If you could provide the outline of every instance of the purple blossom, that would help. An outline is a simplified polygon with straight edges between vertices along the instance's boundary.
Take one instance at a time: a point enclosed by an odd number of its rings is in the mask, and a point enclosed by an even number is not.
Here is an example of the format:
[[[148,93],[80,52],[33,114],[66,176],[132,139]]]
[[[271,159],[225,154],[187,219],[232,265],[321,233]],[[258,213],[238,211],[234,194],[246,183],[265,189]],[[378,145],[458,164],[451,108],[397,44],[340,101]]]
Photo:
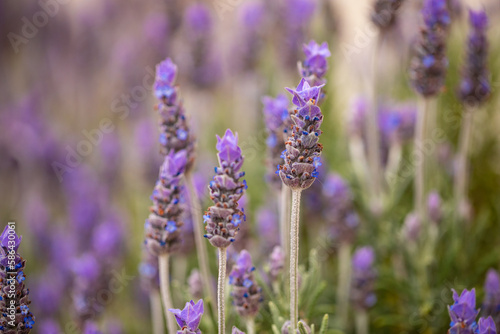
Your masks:
[[[427,203],[427,208],[429,217],[432,222],[437,224],[437,223],[441,222],[442,218],[442,201],[440,196],[438,192],[436,191],[431,191],[428,196]]]
[[[233,326],[231,334],[245,334],[245,333],[237,328],[238,327]]]
[[[279,244],[279,237],[278,216],[276,212],[272,209],[267,207],[263,207],[258,209],[256,216],[257,228],[258,232],[257,232],[261,239],[260,245],[264,252],[270,251],[273,247]]]
[[[256,281],[253,273],[255,269],[252,264],[252,260],[250,255],[247,250],[242,250],[239,255],[238,258],[229,275],[229,284],[232,285],[232,290],[233,304],[240,316],[247,317],[254,317],[258,312],[261,301],[262,302],[263,298],[261,290]]]
[[[203,295],[203,287],[202,278],[200,273],[197,269],[193,269],[191,273],[188,278],[189,294],[198,299],[199,298]]]
[[[221,248],[226,248],[234,241],[240,225],[245,220],[245,216],[238,206],[238,202],[244,193],[244,191],[247,187],[245,180],[241,181],[240,179],[245,173],[240,171],[244,160],[238,145],[238,135],[227,129],[224,136],[221,139],[218,135],[216,147],[218,151],[219,167],[215,167],[215,175],[213,179],[209,184],[210,196],[215,205],[209,207],[204,216],[204,220],[206,224],[206,232],[205,236],[213,246]]]
[[[495,269],[490,268],[487,273],[484,286],[484,294],[485,292],[483,303],[481,308],[482,310],[482,314],[486,316],[492,316],[496,319],[500,319],[500,277],[498,273]]]
[[[469,10],[469,18],[471,29],[467,43],[467,61],[463,71],[463,77],[460,86],[459,93],[459,97],[462,102],[474,105],[480,104],[488,98],[491,90],[489,76],[489,72],[487,68],[488,54],[488,42],[486,34],[486,30],[488,25],[488,18],[485,11],[475,11]]]
[[[476,329],[477,325],[475,320],[479,312],[475,307],[476,301],[475,288],[470,291],[466,289],[463,290],[460,297],[456,291],[452,289],[454,304],[448,307],[448,311],[451,319],[450,330],[449,329],[450,334],[469,333],[474,333]]]
[[[186,303],[184,310],[176,309],[169,309],[169,311],[173,313],[178,324],[181,328],[181,330],[177,331],[177,334],[201,334],[201,332],[198,328],[202,316],[204,311],[203,300],[200,299],[195,305],[193,300]]]
[[[148,293],[153,291],[158,292],[159,290],[159,278],[158,257],[152,254],[145,248],[143,248],[142,253],[142,260],[140,264],[138,269],[141,281],[141,285]]]
[[[152,195],[153,204],[151,208],[151,213],[145,224],[145,245],[152,254],[157,255],[173,252],[179,248],[181,243],[180,230],[183,224],[181,220],[183,209],[180,203],[180,198],[182,191],[181,181],[187,164],[186,152],[181,150],[175,154],[173,150],[166,156],[163,164],[160,169],[159,178]]]
[[[171,105],[176,102],[177,92],[174,86],[174,82],[176,78],[177,72],[177,67],[169,57],[156,66],[156,75],[155,82],[153,87],[155,94],[157,98],[164,101],[167,105]]]
[[[276,281],[281,273],[282,273],[284,266],[285,259],[285,255],[283,251],[280,246],[275,246],[269,257],[269,272],[271,280],[272,281]]]
[[[321,86],[311,87],[303,77],[296,89],[286,89],[294,95],[292,102],[298,107],[291,116],[293,123],[292,132],[286,143],[286,149],[283,153],[284,157],[284,164],[278,166],[278,172],[283,183],[287,186],[293,189],[305,189],[311,186],[318,174],[317,169],[321,164],[320,157],[323,147],[319,142],[319,136],[322,132],[320,128],[323,118],[320,108],[316,105],[321,91]]]
[[[301,63],[299,63],[299,72],[302,77],[306,79],[310,86],[319,86],[326,83],[326,79],[325,81],[324,77],[328,69],[327,58],[331,56],[330,50],[329,50],[327,42],[324,42],[320,45],[313,40],[311,40],[308,44],[304,44],[303,49],[306,59]]]
[[[412,242],[416,242],[418,239],[420,234],[421,228],[421,222],[419,217],[416,213],[412,212],[405,217],[405,218],[403,226],[402,231],[405,241]]]
[[[375,254],[373,248],[368,246],[366,246],[356,250],[352,258],[351,294],[351,299],[357,309],[367,309],[371,307],[375,304],[377,299],[374,290],[374,285],[376,277],[376,273],[373,267],[375,259]]]
[[[479,319],[478,326],[479,324],[478,334],[496,334],[496,326],[494,321],[492,317],[491,316],[487,318],[486,319],[482,318]]]
[[[212,29],[213,24],[210,12],[208,8],[205,4],[201,3],[196,3],[187,8],[184,18],[187,25],[190,29],[196,33],[203,34],[208,30]]]

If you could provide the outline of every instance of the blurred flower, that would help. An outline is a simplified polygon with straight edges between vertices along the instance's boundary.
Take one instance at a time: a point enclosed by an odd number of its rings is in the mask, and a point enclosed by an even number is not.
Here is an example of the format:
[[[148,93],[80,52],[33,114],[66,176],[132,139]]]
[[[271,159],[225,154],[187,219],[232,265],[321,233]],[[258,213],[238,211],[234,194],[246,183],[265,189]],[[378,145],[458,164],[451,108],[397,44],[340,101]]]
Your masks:
[[[238,226],[245,220],[245,216],[238,206],[238,202],[242,196],[247,186],[245,180],[241,181],[239,179],[245,175],[241,170],[244,158],[241,154],[241,150],[238,144],[238,135],[227,129],[222,138],[217,135],[217,141],[216,148],[218,152],[219,167],[215,167],[215,175],[209,186],[211,198],[215,205],[209,207],[205,213],[204,218],[206,232],[205,236],[213,246],[221,248],[226,248],[234,241],[240,227]]]
[[[145,248],[143,248],[142,253],[142,260],[138,267],[141,282],[141,286],[148,292],[152,292],[156,291],[156,294],[159,290],[159,278],[158,257],[152,254]]]
[[[354,209],[353,200],[353,196],[348,184],[340,175],[333,173],[329,173],[325,181],[322,186],[322,192],[324,203],[324,217],[328,225],[331,229],[333,233],[333,237],[336,241],[341,242],[352,243],[356,235],[356,232],[359,226],[359,217]]]
[[[287,320],[283,325],[281,331],[282,334],[288,334],[290,333],[289,328],[290,324],[290,320]],[[303,324],[307,334],[311,334],[312,332],[311,328],[309,327],[305,321],[301,320],[299,322]],[[298,328],[296,331],[297,334],[300,334],[300,332]]]
[[[190,295],[194,297],[195,299],[199,299],[203,294],[203,287],[202,278],[200,273],[197,269],[193,269],[190,274],[188,278],[188,282],[189,290]]]
[[[488,18],[485,10],[477,11],[469,10],[469,18],[471,29],[467,44],[467,61],[463,71],[463,77],[460,85],[459,94],[459,98],[463,103],[477,105],[485,101],[490,94],[491,89],[489,79],[489,73],[487,69],[488,51],[488,42],[486,34],[486,30],[488,25]]]
[[[283,152],[284,160],[284,164],[278,166],[278,171],[283,183],[287,186],[293,189],[307,189],[314,181],[318,175],[317,169],[321,164],[320,154],[323,148],[322,144],[318,143],[321,132],[320,128],[323,118],[321,111],[317,104],[322,86],[317,86],[311,87],[303,77],[296,89],[287,89],[293,96],[292,102],[298,107],[291,116],[294,125],[291,134],[286,143],[286,151]]]
[[[173,313],[178,324],[181,328],[181,330],[177,331],[177,334],[201,334],[201,332],[198,328],[202,316],[204,311],[203,300],[200,299],[196,304],[192,301],[186,303],[184,310],[176,309],[169,309],[169,311]]]
[[[245,334],[245,333],[237,328],[238,327],[233,326],[232,331],[231,333],[234,334]]]
[[[459,297],[456,291],[452,289],[454,304],[448,307],[448,309],[451,320],[449,333],[452,334],[471,333],[475,333],[477,325],[475,320],[479,312],[479,311],[475,309],[476,300],[475,289],[470,290],[464,289]]]
[[[485,319],[484,318],[480,318],[478,323],[479,327],[478,332],[480,334],[497,334],[496,329],[495,323],[492,318],[493,317],[489,317]]]
[[[411,212],[405,218],[402,230],[403,236],[405,241],[410,242],[416,242],[418,239],[420,234],[421,228],[421,222],[419,217],[415,212]]]
[[[100,145],[100,150],[102,166],[101,165],[102,179],[104,180],[110,185],[114,185],[119,179],[122,167],[122,149],[120,139],[116,132],[114,132],[104,135],[103,139]]]
[[[0,272],[0,291],[2,292],[0,298],[0,329],[7,328],[6,333],[11,333],[28,334],[35,323],[35,318],[29,308],[31,302],[29,299],[29,292],[25,284],[26,276],[24,272],[26,261],[19,255],[18,251],[22,238],[17,235],[14,229],[7,225],[0,235],[0,265],[2,269]],[[15,321],[15,326],[11,326],[8,322],[12,321],[8,315],[12,314],[8,307],[13,304],[17,306],[14,311]],[[15,292],[11,292],[12,284],[15,288]]]
[[[278,94],[276,98],[266,96],[262,98],[264,119],[268,135],[266,142],[268,150],[267,164],[269,172],[266,176],[267,180],[271,182],[276,189],[280,189],[282,184],[280,177],[275,172],[278,165],[283,163],[282,152],[286,150],[285,142],[288,138],[291,122],[289,108],[289,99],[283,94]]]
[[[367,309],[373,306],[376,302],[377,298],[373,290],[376,277],[376,273],[373,267],[375,259],[375,254],[373,248],[368,246],[366,246],[356,250],[352,258],[351,295],[351,300],[356,308],[363,309]]]
[[[252,260],[250,255],[247,250],[242,250],[240,253],[238,258],[229,275],[229,284],[232,285],[232,291],[231,295],[233,298],[233,304],[238,314],[243,317],[255,317],[258,312],[261,301],[262,302],[263,298],[261,290],[256,281],[253,273],[255,269],[252,264]]]
[[[446,57],[446,42],[448,27],[451,20],[448,12],[446,0],[425,0],[423,5],[422,12],[424,23],[419,39],[413,49],[413,57],[410,66],[410,80],[412,85],[416,92],[426,97],[436,95],[441,89],[443,85],[448,65],[448,61]]]
[[[92,240],[92,246],[94,251],[101,257],[101,261],[106,262],[115,262],[123,250],[124,238],[123,240],[124,234],[122,220],[117,214],[109,210],[105,219],[94,230]]]
[[[391,27],[395,24],[396,18],[396,13],[404,0],[376,0],[375,2],[374,9],[371,16],[372,21],[375,25],[381,29],[386,29]]]
[[[261,250],[266,253],[271,250],[277,245],[279,244],[279,237],[278,216],[275,210],[271,209],[269,206],[258,208],[256,215],[257,229],[257,233],[260,237],[259,238]]]
[[[182,102],[178,97],[178,87],[174,86],[177,73],[177,67],[169,57],[166,60],[157,65],[156,76],[154,87],[156,97],[161,101],[156,107],[160,116],[160,135],[161,153],[165,155],[172,150],[176,152],[183,150],[186,152],[187,158],[186,173],[190,170],[194,162],[195,140],[189,127]]]
[[[272,281],[276,281],[281,273],[282,273],[284,266],[285,259],[285,255],[283,251],[280,246],[275,246],[269,257],[269,272],[271,280]]]
[[[487,272],[484,288],[484,294],[485,292],[483,303],[481,309],[483,315],[487,316],[491,316],[500,322],[500,277],[497,271],[491,268]]]
[[[156,13],[156,12],[148,15],[145,20],[143,27],[144,34],[142,35],[147,39],[147,44],[152,48],[159,54],[164,54],[170,43],[171,34],[170,29],[169,18],[162,13]]]
[[[437,223],[441,222],[442,218],[442,201],[440,196],[438,192],[436,191],[431,191],[428,196],[427,204],[427,208],[429,217],[432,222],[437,224]]]
[[[87,321],[84,325],[83,329],[82,334],[102,334],[102,333],[98,328],[97,324],[91,321]]]
[[[327,42],[324,42],[320,45],[313,40],[311,40],[308,44],[304,44],[303,49],[305,56],[305,60],[298,65],[299,69],[299,73],[302,77],[306,79],[310,86],[318,86],[322,85],[326,83],[326,79],[324,77],[328,69],[328,63],[326,59],[331,56],[330,50],[329,50]]]
[[[51,319],[46,319],[41,321],[37,327],[40,333],[49,334],[60,334],[62,333],[61,329],[59,325],[55,320]]]
[[[159,179],[154,189],[152,196],[153,204],[150,210],[151,212],[145,224],[145,245],[151,253],[157,256],[175,251],[180,247],[181,239],[180,229],[183,224],[180,219],[183,212],[183,208],[180,204],[180,198],[182,190],[181,182],[187,161],[187,156],[185,151],[181,150],[176,153],[172,150],[165,158],[164,162],[160,169]]]

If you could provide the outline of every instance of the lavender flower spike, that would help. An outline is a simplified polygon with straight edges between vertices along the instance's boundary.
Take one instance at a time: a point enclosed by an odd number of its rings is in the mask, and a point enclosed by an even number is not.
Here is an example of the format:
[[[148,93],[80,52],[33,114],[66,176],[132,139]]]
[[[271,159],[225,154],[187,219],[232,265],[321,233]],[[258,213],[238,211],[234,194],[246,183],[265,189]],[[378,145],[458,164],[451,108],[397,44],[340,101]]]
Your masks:
[[[238,327],[233,326],[231,334],[245,334],[245,333],[237,328]]]
[[[17,252],[22,238],[15,233],[15,226],[8,224],[0,235],[0,265],[2,269],[0,273],[0,332],[6,334],[26,334],[30,332],[35,322],[35,318],[29,308],[31,302],[28,297],[29,291],[25,285],[25,281],[26,277],[24,273],[25,261]],[[11,283],[15,287],[15,291],[10,291]],[[10,308],[14,306],[13,310]]]
[[[311,40],[308,44],[304,44],[303,49],[304,53],[306,57],[303,63],[299,63],[298,67],[300,75],[308,82],[310,86],[318,86],[326,83],[326,79],[324,77],[328,69],[328,64],[326,58],[330,57],[331,55],[327,42],[324,42],[320,45],[313,40]]]
[[[497,271],[493,269],[489,269],[487,273],[484,288],[485,295],[481,309],[482,309],[482,314],[488,316],[492,316],[496,319],[498,319],[500,315],[500,277]]]
[[[440,90],[444,82],[448,61],[445,53],[447,32],[450,21],[450,16],[447,9],[447,0],[425,0],[422,10],[422,14],[424,19],[424,26],[421,30],[421,35],[414,48],[414,54],[410,66],[410,78],[412,85],[416,92],[426,97],[436,95]]]
[[[316,105],[323,85],[311,87],[303,77],[296,89],[287,89],[293,96],[292,102],[297,108],[291,116],[293,122],[291,135],[286,143],[286,149],[283,153],[285,159],[284,164],[278,166],[278,171],[283,183],[293,190],[301,190],[306,189],[311,186],[318,174],[316,169],[321,165],[320,158],[321,152],[323,148],[322,144],[318,143],[319,135],[323,132],[319,129],[323,119],[320,108]]]
[[[479,321],[478,326],[479,324],[479,329],[478,333],[481,334],[497,334],[495,322],[493,320],[491,316],[489,317],[485,319],[484,318],[480,318]]]
[[[374,287],[374,282],[376,277],[376,273],[373,267],[373,264],[375,260],[375,256],[373,248],[367,246],[359,249],[354,253],[352,260],[352,286],[351,299],[357,309],[361,310],[365,310],[373,306],[376,301],[376,297],[373,291]]]
[[[488,97],[491,90],[489,80],[489,73],[487,69],[488,43],[486,35],[486,31],[488,24],[488,18],[485,11],[475,11],[469,10],[469,18],[471,29],[467,44],[467,62],[463,72],[463,78],[460,86],[459,95],[459,99],[464,103],[468,103],[477,105],[485,101]]]
[[[158,256],[164,254],[168,254],[178,249],[181,243],[180,234],[180,228],[183,224],[181,220],[182,208],[180,204],[180,197],[182,190],[181,181],[186,167],[187,159],[185,150],[175,153],[171,151],[166,157],[163,164],[160,169],[159,179],[154,189],[152,196],[153,204],[151,208],[151,213],[145,224],[145,244],[148,250],[154,255]]]
[[[396,13],[402,4],[403,0],[376,0],[371,18],[373,23],[380,29],[387,29],[394,25],[396,21]]]
[[[202,316],[204,311],[203,300],[200,299],[196,304],[192,301],[186,303],[184,310],[176,309],[169,309],[169,311],[173,313],[177,322],[177,323],[182,329],[177,331],[177,334],[199,334],[203,333],[198,328]]]
[[[238,145],[238,135],[227,129],[223,137],[217,136],[217,142],[218,158],[220,166],[215,168],[216,175],[214,177],[209,186],[210,196],[215,205],[209,207],[204,216],[204,220],[206,224],[206,232],[205,236],[213,246],[220,248],[226,248],[234,241],[240,225],[245,219],[245,215],[238,207],[238,202],[247,187],[245,180],[241,181],[240,179],[245,173],[241,171],[244,158]]]
[[[456,291],[452,289],[454,304],[448,307],[449,314],[452,321],[451,321],[449,333],[452,334],[469,334],[475,333],[477,325],[475,320],[479,312],[475,307],[476,302],[475,289],[469,291],[466,289],[463,290],[460,297]]]
[[[254,277],[253,273],[255,269],[252,264],[251,256],[248,251],[242,250],[240,253],[236,263],[233,267],[231,272],[229,275],[229,284],[233,286],[232,296],[234,301],[233,304],[238,314],[243,317],[255,317],[258,312],[260,304],[263,299],[261,289],[258,285]]]
[[[186,171],[190,170],[194,162],[195,140],[189,128],[182,101],[179,97],[179,89],[175,85],[175,81],[177,74],[177,67],[172,61],[168,58],[156,66],[156,77],[153,89],[155,95],[159,101],[158,105],[154,108],[158,111],[161,119],[160,124],[161,135],[160,133],[161,154],[167,155],[171,150],[178,152],[182,150],[186,151],[187,158]]]

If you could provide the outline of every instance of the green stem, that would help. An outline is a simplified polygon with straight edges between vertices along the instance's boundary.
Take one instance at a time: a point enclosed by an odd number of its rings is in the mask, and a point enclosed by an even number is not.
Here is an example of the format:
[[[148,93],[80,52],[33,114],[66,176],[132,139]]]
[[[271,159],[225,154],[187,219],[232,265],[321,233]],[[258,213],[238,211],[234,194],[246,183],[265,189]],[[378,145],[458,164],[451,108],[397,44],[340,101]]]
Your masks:
[[[417,118],[416,131],[414,145],[415,157],[420,156],[420,160],[415,161],[415,192],[414,203],[416,212],[419,216],[423,225],[426,224],[425,194],[425,178],[426,156],[424,149],[425,138],[429,101],[426,97],[420,100],[419,112]]]
[[[246,327],[247,331],[246,334],[255,334],[255,322],[253,317],[251,318],[247,318],[246,321]]]
[[[290,311],[291,333],[295,333],[297,329],[298,315],[298,266],[299,244],[299,229],[300,209],[301,189],[292,189],[292,198],[290,239]]]
[[[159,293],[155,290],[156,291],[151,291],[150,296],[151,319],[152,321],[153,334],[163,334],[164,332],[163,319],[161,301]]]
[[[467,161],[471,138],[472,131],[473,117],[473,110],[464,110],[460,135],[459,139],[459,143],[457,167],[457,172],[455,175],[455,193],[456,209],[459,213],[459,207],[467,197],[468,165],[468,161]]]
[[[214,303],[216,299],[215,293],[210,284],[212,282],[208,262],[206,245],[201,230],[202,225],[203,227],[200,202],[195,190],[193,178],[191,174],[187,174],[185,177],[191,203],[190,207],[193,224],[194,236],[198,261],[201,273],[205,298],[205,302],[207,302],[207,296],[210,303]],[[197,225],[201,223],[201,226]]]
[[[359,334],[368,334],[369,332],[369,317],[367,311],[363,309],[361,309],[355,311],[355,319],[356,333]]]
[[[337,288],[338,310],[337,315],[339,324],[341,328],[345,330],[347,325],[348,320],[349,300],[350,285],[351,269],[351,246],[348,242],[344,242],[340,245],[338,257],[338,261],[339,279]]]
[[[219,265],[218,282],[217,291],[218,313],[218,334],[225,334],[225,295],[224,291],[225,285],[226,267],[227,257],[226,248],[218,248],[219,256]]]
[[[284,253],[287,258],[289,255],[289,220],[290,190],[288,187],[282,184],[280,204],[280,232],[281,246]]]
[[[163,303],[167,327],[169,333],[176,333],[176,328],[175,321],[172,313],[167,310],[173,308],[173,305],[170,292],[169,273],[169,254],[163,254],[158,257],[159,264],[160,284],[160,290]]]

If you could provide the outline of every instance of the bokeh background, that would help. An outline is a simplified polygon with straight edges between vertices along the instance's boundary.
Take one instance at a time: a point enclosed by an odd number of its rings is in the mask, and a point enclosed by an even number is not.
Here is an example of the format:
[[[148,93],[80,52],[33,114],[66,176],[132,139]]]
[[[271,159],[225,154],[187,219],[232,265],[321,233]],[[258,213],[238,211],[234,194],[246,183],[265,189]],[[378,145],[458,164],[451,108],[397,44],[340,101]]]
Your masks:
[[[144,223],[161,161],[157,115],[152,90],[155,65],[169,56],[179,66],[178,83],[197,143],[196,180],[207,208],[206,188],[216,164],[215,134],[222,135],[228,127],[238,132],[245,160],[246,178],[249,186],[246,198],[247,223],[232,252],[247,247],[264,278],[271,248],[279,242],[277,214],[278,196],[266,181],[266,135],[261,99],[265,95],[274,96],[299,83],[297,62],[303,59],[302,44],[311,40],[328,42],[331,52],[323,113],[324,173],[336,172],[349,183],[361,225],[353,245],[371,245],[377,250],[377,302],[370,312],[372,333],[444,333],[449,323],[446,306],[452,303],[450,288],[478,288],[478,304],[484,295],[482,287],[487,269],[499,267],[500,163],[498,97],[500,6],[496,1],[449,1],[453,19],[448,42],[449,67],[444,90],[439,96],[436,119],[446,138],[436,143],[432,154],[435,159],[428,185],[442,196],[442,217],[438,243],[429,268],[427,292],[420,294],[418,277],[411,264],[423,255],[403,251],[402,228],[405,218],[412,210],[412,177],[390,185],[382,212],[374,214],[363,181],[355,171],[359,163],[351,151],[358,135],[355,126],[356,107],[367,93],[366,78],[369,72],[376,28],[370,23],[371,1],[305,0],[261,1],[257,0],[165,1],[105,0],[101,1],[53,0],[49,1],[3,1],[0,5],[1,50],[0,55],[0,215],[3,225],[14,220],[23,239],[19,253],[27,260],[26,279],[36,320],[35,333],[48,334],[59,325],[63,333],[80,332],[71,329],[79,302],[74,290],[81,289],[83,277],[95,277],[106,286],[117,272],[126,274],[119,289],[103,298],[95,315],[96,323],[103,333],[150,333],[149,303],[139,276]],[[491,22],[489,30],[492,96],[474,117],[469,200],[459,213],[466,221],[457,233],[449,233],[457,220],[457,209],[452,200],[454,160],[463,109],[455,96],[464,60],[468,7],[486,8]],[[382,103],[415,106],[416,96],[408,83],[409,52],[420,28],[420,1],[407,0],[399,11],[397,24],[386,35],[378,62],[377,100]],[[327,284],[318,297],[302,308],[310,323],[319,323],[324,313],[336,314],[337,245],[317,197],[322,189],[312,187],[304,200],[301,238],[301,264],[308,268],[310,250],[315,249],[319,258],[319,277]],[[172,279],[175,307],[182,307],[192,296],[187,278],[197,265],[191,225],[187,216],[184,247],[172,261]],[[257,321],[258,333],[270,333],[272,318],[267,303],[271,298],[267,294]],[[408,159],[412,148],[410,140],[401,144],[402,160]],[[213,247],[208,247],[213,275],[217,259]],[[243,324],[230,309],[227,324]],[[198,6],[206,6],[209,16],[200,16]],[[210,334],[208,315],[201,326]],[[405,253],[403,260],[393,254]]]

